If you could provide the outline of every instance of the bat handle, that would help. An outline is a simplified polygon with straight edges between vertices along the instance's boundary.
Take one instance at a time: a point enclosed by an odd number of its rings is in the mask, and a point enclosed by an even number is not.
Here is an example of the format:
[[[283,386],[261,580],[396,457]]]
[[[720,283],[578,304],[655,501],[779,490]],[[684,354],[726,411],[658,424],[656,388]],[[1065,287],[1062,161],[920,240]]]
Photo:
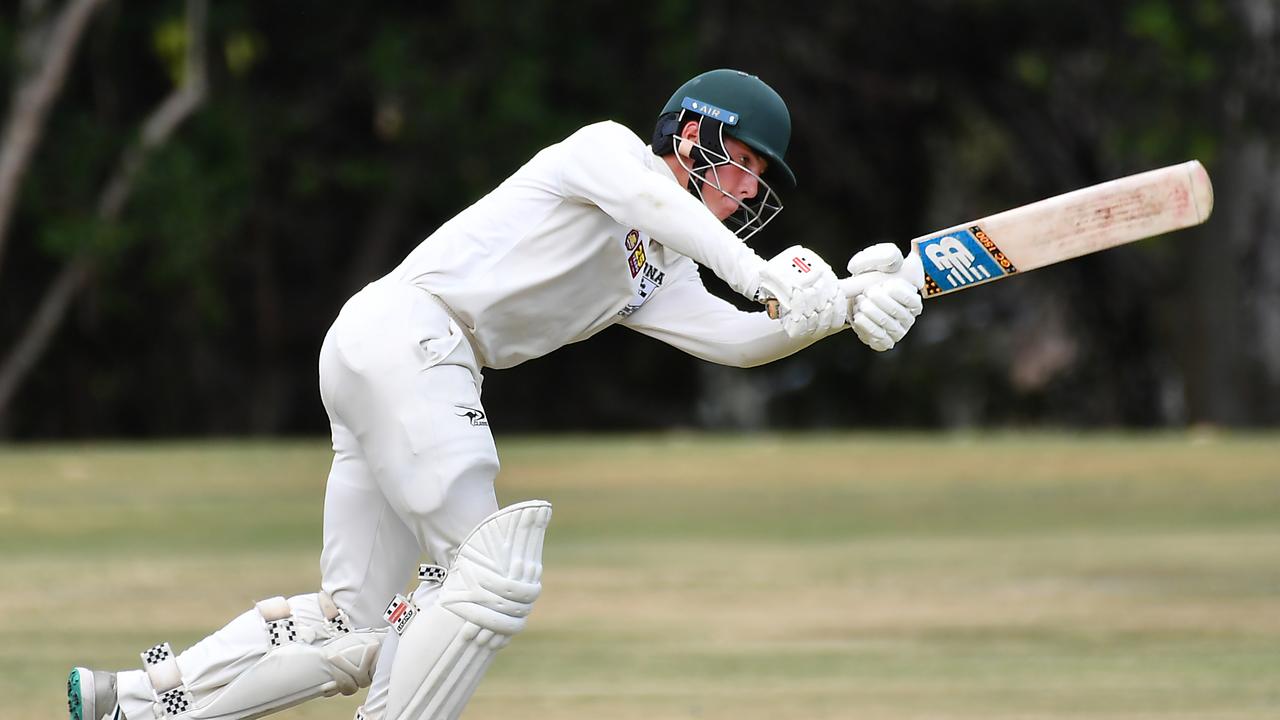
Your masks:
[[[871,287],[890,278],[897,278],[905,280],[919,289],[923,289],[925,282],[925,273],[919,256],[913,249],[895,272],[887,273],[876,270],[869,270],[838,280],[844,295],[851,300]],[[768,317],[775,320],[780,316],[779,300],[770,298],[765,301]]]
[[[887,273],[876,270],[865,271],[838,281],[847,298],[851,300],[871,287],[886,280],[893,278],[904,280],[918,289],[923,289],[925,285],[925,273],[920,257],[914,249],[908,254],[898,269],[891,273]]]
[[[895,276],[877,271],[867,271],[857,275],[842,279],[838,281],[846,297],[851,300],[871,286]],[[765,301],[766,310],[770,319],[777,320],[780,316],[780,302],[774,298],[770,298]]]
[[[873,286],[886,280],[897,276],[873,270],[864,272],[838,281],[846,297],[851,300]]]

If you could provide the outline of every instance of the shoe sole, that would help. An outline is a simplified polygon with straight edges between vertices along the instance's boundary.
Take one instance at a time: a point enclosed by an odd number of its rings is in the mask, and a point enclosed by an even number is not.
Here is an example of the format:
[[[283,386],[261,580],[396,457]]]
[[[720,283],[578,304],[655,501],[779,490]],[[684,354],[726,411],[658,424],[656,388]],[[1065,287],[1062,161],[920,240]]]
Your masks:
[[[97,720],[85,714],[85,699],[89,698],[91,702],[95,695],[93,673],[85,668],[75,667],[70,671],[67,683],[68,708],[70,720]]]

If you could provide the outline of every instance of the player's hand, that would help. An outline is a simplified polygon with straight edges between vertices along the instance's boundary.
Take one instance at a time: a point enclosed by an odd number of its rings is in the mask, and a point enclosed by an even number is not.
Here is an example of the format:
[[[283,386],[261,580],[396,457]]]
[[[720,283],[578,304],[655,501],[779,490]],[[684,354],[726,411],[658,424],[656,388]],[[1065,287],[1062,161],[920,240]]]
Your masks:
[[[875,272],[901,278],[918,288],[923,288],[925,281],[923,267],[917,254],[913,253],[905,259],[902,253],[894,243],[880,243],[868,247],[853,255],[847,263],[847,270],[854,276]]]
[[[774,299],[778,304],[778,316],[782,321],[784,331],[792,338],[824,335],[842,326],[847,318],[848,303],[832,269],[817,253],[800,246],[793,246],[767,262],[761,274],[757,298],[761,300]]]
[[[875,351],[882,352],[890,349],[906,335],[922,311],[923,305],[919,290],[906,280],[894,277],[882,281],[868,288],[850,302],[851,324],[859,339]]]
[[[847,268],[850,274],[855,275],[871,271],[876,271],[891,274],[899,270],[903,261],[903,255],[894,243],[885,242],[869,246],[854,254],[847,263]]]

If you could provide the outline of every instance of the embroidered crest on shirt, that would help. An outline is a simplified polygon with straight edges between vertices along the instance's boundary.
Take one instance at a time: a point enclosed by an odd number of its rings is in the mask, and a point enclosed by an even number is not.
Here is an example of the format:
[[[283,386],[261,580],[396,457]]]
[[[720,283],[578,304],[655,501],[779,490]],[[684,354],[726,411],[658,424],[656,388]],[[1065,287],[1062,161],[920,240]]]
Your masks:
[[[620,317],[626,317],[635,312],[662,284],[665,278],[665,273],[650,262],[646,252],[648,245],[648,238],[635,229],[631,229],[623,239],[623,246],[627,254],[628,267],[632,279],[633,293],[631,301],[617,313]]]
[[[644,243],[640,241],[640,236],[638,230],[632,229],[626,235],[624,241],[624,246],[629,253],[628,260],[629,267],[632,278],[636,278],[642,270],[646,263],[646,259]]]

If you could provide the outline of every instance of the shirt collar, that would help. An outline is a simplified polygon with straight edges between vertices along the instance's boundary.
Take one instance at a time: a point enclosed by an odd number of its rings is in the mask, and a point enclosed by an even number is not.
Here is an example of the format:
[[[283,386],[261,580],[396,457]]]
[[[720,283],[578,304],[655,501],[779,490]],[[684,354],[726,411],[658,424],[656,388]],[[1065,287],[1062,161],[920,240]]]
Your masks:
[[[647,157],[649,158],[648,162],[651,169],[654,169],[670,179],[674,182],[679,183],[678,179],[672,171],[670,167],[663,157],[657,155],[652,152],[652,146],[646,146],[649,151]]]

